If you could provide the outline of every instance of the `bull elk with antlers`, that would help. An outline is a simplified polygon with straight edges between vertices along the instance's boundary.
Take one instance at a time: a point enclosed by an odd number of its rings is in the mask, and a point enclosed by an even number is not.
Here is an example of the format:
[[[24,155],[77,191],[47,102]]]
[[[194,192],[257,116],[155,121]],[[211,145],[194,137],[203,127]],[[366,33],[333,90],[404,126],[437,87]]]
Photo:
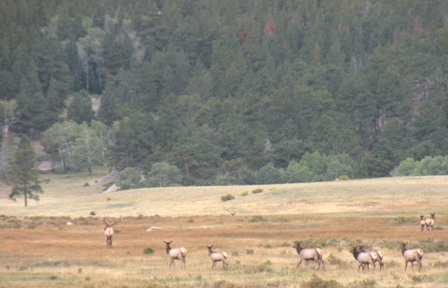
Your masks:
[[[102,222],[106,225],[104,229],[104,234],[106,241],[107,248],[108,247],[112,247],[112,244],[114,232],[113,226],[120,222],[122,220],[121,215],[118,221],[108,222],[105,217],[102,218]]]

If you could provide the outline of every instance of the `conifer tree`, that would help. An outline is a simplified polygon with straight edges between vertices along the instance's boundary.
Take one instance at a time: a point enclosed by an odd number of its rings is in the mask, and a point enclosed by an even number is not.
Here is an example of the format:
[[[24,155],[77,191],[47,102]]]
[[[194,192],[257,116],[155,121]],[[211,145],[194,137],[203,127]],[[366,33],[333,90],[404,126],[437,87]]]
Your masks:
[[[28,205],[28,199],[32,199],[39,201],[38,193],[43,193],[38,176],[38,172],[34,168],[36,160],[36,155],[27,137],[22,137],[22,138],[14,157],[10,165],[12,188],[11,194],[9,195],[10,199],[15,200],[20,197],[24,196],[24,204],[26,208]]]

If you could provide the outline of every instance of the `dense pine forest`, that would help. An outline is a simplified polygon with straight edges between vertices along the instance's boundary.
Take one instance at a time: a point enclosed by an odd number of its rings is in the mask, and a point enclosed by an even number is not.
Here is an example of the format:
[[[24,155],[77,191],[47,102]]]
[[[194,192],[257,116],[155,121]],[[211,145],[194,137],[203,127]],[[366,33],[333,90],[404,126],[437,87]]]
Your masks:
[[[53,170],[60,173],[92,170],[104,166],[121,171],[130,179],[137,173],[143,177],[140,186],[255,184],[317,181],[390,176],[400,170],[403,175],[415,173],[418,163],[426,163],[419,173],[448,173],[448,63],[448,1],[330,0],[187,0],[183,1],[71,0],[0,0],[0,121],[2,126],[0,164],[1,176],[7,178],[10,172],[7,164],[14,155],[19,136],[26,135],[43,147],[38,153],[38,162],[51,161]],[[132,181],[122,181],[120,186],[132,188]]]

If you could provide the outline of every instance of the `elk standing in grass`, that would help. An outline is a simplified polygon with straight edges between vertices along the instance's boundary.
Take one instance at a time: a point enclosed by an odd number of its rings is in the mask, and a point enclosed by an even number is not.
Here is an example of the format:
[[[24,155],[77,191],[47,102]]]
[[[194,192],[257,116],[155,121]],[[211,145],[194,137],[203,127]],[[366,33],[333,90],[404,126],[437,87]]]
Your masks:
[[[105,218],[105,217],[102,218],[102,222],[106,225],[104,229],[104,234],[106,242],[107,247],[112,247],[112,244],[114,232],[113,226],[117,224],[117,223],[121,221],[121,215],[119,219],[117,222],[108,223]]]
[[[435,213],[430,213],[431,217],[432,218],[428,218],[425,220],[426,230],[428,231],[433,230],[435,215]]]
[[[292,247],[295,248],[300,258],[298,265],[299,268],[301,264],[305,259],[306,263],[306,264],[308,268],[308,261],[315,261],[318,265],[318,270],[322,264],[323,271],[324,270],[325,270],[322,250],[318,248],[305,248],[301,247],[301,243],[300,241],[296,241]]]
[[[359,248],[361,247],[353,247],[353,248],[351,251],[351,252],[356,260],[357,260],[359,264],[358,270],[359,272],[362,266],[363,271],[366,266],[369,271],[369,265],[373,266],[375,269],[375,262],[371,254],[371,253],[361,251],[363,250]]]
[[[170,267],[169,265],[170,269],[172,265],[176,265],[174,264],[174,260],[180,260],[181,262],[181,269],[182,267],[186,268],[186,263],[185,259],[186,257],[187,251],[184,247],[176,248],[171,248],[170,245],[172,241],[166,242],[167,241],[163,241],[166,245],[166,251],[168,255],[170,258]]]
[[[212,262],[212,268],[213,270],[217,262],[222,262],[223,264],[223,268],[227,268],[228,266],[227,260],[228,256],[229,255],[225,252],[216,252],[212,251],[212,249],[213,245],[211,246],[207,246],[209,256]]]
[[[423,250],[419,249],[407,249],[407,242],[402,242],[401,247],[403,256],[405,260],[405,272],[409,261],[410,262],[412,263],[412,268],[414,271],[414,262],[418,262],[419,266],[419,271],[421,271],[422,266]]]
[[[424,215],[421,215],[420,218],[421,218],[420,223],[421,227],[421,231],[424,231],[426,224],[426,219]]]
[[[359,246],[359,248],[360,252],[365,252],[370,254],[374,262],[375,263],[379,263],[380,267],[380,271],[383,270],[384,270],[383,256],[380,250],[372,250],[366,251],[363,245]],[[369,264],[364,264],[363,266],[363,270],[364,268],[366,267],[364,266]]]

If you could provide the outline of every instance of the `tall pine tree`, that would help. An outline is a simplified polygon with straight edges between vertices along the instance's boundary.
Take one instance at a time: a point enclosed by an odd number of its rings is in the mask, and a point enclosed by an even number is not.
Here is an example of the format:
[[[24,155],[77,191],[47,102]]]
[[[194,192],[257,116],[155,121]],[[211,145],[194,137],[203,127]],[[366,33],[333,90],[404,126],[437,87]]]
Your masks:
[[[22,137],[22,138],[11,164],[11,181],[13,185],[11,193],[9,196],[14,201],[18,198],[24,196],[24,204],[26,208],[28,205],[28,199],[32,199],[39,201],[38,193],[43,193],[38,176],[38,172],[34,168],[36,161],[36,155],[27,137]]]

